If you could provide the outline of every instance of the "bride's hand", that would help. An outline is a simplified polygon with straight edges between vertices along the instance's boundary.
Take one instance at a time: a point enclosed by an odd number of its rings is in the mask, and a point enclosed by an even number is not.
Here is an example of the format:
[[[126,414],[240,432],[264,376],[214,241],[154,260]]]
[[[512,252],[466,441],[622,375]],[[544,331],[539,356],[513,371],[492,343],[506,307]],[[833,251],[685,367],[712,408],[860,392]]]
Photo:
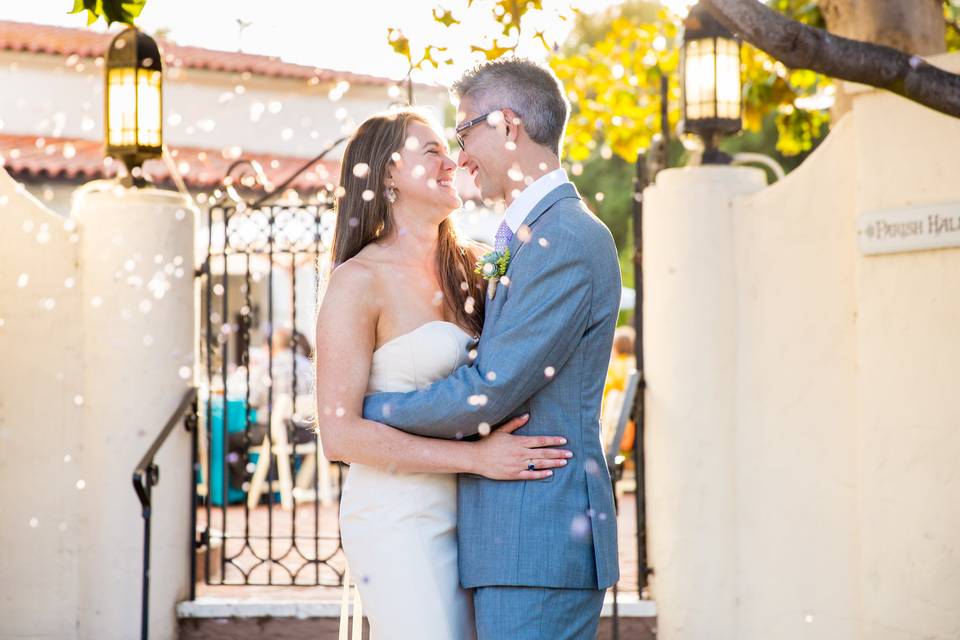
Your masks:
[[[566,444],[566,438],[551,436],[529,436],[513,435],[514,431],[526,424],[529,419],[529,413],[509,421],[476,442],[476,473],[495,480],[535,480],[550,477],[553,473],[552,469],[564,466],[568,458],[572,457],[572,452],[564,449],[550,448]],[[527,470],[531,463],[535,466],[535,470]]]

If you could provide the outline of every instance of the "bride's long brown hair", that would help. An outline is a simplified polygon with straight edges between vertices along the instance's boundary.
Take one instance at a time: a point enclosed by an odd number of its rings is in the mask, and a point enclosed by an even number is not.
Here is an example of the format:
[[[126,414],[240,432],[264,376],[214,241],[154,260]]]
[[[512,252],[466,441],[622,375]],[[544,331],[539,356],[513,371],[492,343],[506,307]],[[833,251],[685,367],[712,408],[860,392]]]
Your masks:
[[[410,108],[370,117],[361,124],[348,142],[342,159],[336,208],[337,216],[331,254],[333,268],[352,258],[370,243],[389,236],[397,228],[385,190],[387,172],[395,154],[401,151],[406,141],[409,122],[417,122],[435,129],[430,119]],[[485,284],[481,276],[474,272],[476,256],[481,250],[480,245],[459,238],[451,221],[448,217],[439,226],[436,265],[444,302],[459,324],[479,335],[483,324],[485,293]],[[354,167],[361,163],[368,166],[367,172],[355,172]]]

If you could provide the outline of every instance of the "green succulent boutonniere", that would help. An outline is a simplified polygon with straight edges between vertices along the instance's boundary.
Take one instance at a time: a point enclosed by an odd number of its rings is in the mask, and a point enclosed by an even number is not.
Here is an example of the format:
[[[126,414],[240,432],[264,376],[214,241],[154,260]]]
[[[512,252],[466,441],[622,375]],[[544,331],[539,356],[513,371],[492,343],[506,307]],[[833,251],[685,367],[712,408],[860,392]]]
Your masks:
[[[488,283],[488,296],[491,301],[494,297],[497,285],[500,279],[506,274],[510,260],[510,252],[509,248],[505,248],[503,252],[492,251],[485,254],[476,261],[475,272],[483,277]]]

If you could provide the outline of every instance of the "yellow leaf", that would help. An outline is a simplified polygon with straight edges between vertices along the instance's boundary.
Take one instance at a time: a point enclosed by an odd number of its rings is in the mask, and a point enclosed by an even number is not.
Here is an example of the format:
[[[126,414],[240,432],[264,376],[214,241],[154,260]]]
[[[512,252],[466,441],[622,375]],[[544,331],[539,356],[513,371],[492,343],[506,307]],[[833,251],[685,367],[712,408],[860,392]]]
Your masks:
[[[516,49],[515,46],[510,46],[504,47],[499,44],[499,40],[495,39],[492,46],[489,48],[485,48],[474,45],[471,46],[471,52],[483,52],[487,60],[494,60]]]
[[[434,20],[442,24],[446,27],[449,27],[454,24],[460,24],[461,22],[455,19],[451,10],[444,10],[440,8],[435,8],[433,11]]]

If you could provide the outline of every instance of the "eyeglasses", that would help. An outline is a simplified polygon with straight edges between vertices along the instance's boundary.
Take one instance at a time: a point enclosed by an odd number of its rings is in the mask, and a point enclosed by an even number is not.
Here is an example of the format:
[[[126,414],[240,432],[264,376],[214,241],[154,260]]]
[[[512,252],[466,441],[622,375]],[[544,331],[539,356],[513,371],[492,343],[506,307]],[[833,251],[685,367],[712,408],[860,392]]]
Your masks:
[[[483,115],[463,123],[456,128],[455,132],[455,136],[461,150],[465,151],[464,142],[462,135],[464,132],[486,120],[492,114],[500,110],[498,108]]]

